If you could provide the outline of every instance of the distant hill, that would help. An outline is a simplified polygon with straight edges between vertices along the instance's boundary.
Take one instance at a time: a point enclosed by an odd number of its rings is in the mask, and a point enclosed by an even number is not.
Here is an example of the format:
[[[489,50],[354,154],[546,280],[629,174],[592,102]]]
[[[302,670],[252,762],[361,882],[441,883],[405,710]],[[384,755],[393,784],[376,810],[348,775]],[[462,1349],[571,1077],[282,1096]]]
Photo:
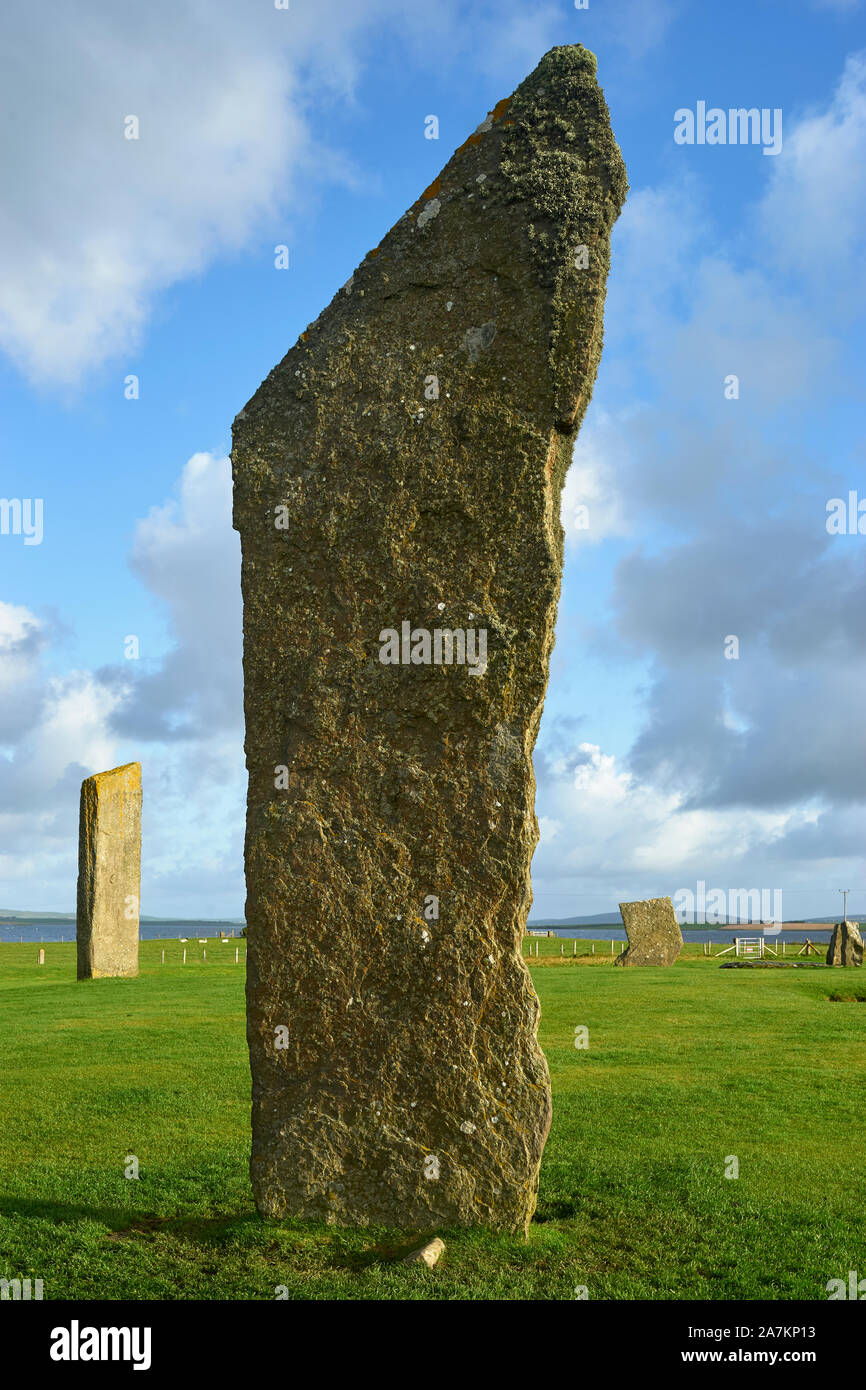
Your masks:
[[[17,911],[0,909],[0,921],[53,921],[75,923],[76,913]],[[191,919],[172,916],[161,917],[142,915],[140,921],[148,924],[171,923],[181,926],[214,922],[244,925],[245,918],[197,918]]]
[[[561,919],[530,917],[528,927],[547,927],[552,928],[597,925],[615,925],[622,926],[622,919],[619,912],[569,917]],[[696,930],[706,926],[732,926],[761,925],[760,921],[750,923],[741,919],[728,919],[723,916],[718,923],[708,923],[684,924],[686,931],[692,924]],[[835,916],[821,917],[811,917],[804,919],[785,919],[792,925],[798,922],[805,922],[811,924],[835,924],[839,919],[839,914]],[[848,920],[857,920],[856,915]]]
[[[622,925],[622,919],[619,911],[585,916],[577,916],[560,919],[530,917],[527,925],[531,927],[536,926],[563,927],[589,925]]]
[[[31,919],[49,921],[47,920],[70,921],[75,921],[75,914],[68,914],[52,912],[41,912],[19,911],[0,909],[0,920],[26,920]]]
[[[622,919],[619,911],[583,916],[575,916],[557,919],[532,916],[526,925],[531,928],[548,927],[552,929],[583,926],[622,926]],[[76,913],[20,911],[0,909],[0,922],[53,921],[74,924],[76,920]],[[244,926],[245,918],[191,918],[143,915],[140,919],[142,924],[172,923],[179,926],[215,923]],[[834,924],[840,919],[838,915],[823,917],[810,917],[806,919],[786,919],[792,924],[803,921],[813,924]],[[717,924],[695,924],[695,930],[703,926],[750,925],[750,923],[737,920],[728,921],[724,918]],[[854,915],[850,920],[859,920]],[[685,924],[687,931],[690,924]]]

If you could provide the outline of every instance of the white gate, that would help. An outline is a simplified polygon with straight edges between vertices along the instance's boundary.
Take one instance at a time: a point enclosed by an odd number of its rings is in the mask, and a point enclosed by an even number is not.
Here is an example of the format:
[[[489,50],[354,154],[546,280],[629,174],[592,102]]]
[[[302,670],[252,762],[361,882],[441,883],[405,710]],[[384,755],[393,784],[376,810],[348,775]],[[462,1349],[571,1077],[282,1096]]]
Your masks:
[[[735,937],[736,956],[764,958],[764,937]]]

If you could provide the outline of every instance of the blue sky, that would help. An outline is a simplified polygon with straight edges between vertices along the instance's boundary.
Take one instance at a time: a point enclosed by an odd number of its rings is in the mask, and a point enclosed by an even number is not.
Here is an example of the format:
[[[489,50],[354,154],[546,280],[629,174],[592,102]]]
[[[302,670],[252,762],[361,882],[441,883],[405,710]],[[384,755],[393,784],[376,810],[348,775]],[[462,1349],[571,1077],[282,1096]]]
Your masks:
[[[230,526],[230,422],[260,382],[495,103],[514,88],[551,45],[582,41],[593,49],[632,189],[614,236],[603,362],[563,500],[567,562],[550,685],[536,758],[541,841],[534,864],[535,916],[614,910],[617,901],[695,886],[782,888],[786,917],[833,913],[841,886],[854,889],[849,908],[866,914],[866,741],[861,710],[866,660],[865,535],[827,535],[826,502],[865,487],[863,229],[866,224],[866,25],[862,0],[591,0],[586,11],[564,3],[323,3],[157,2],[141,8],[96,3],[51,15],[11,0],[2,17],[5,201],[0,230],[0,497],[44,499],[43,543],[0,534],[0,907],[71,910],[75,895],[78,785],[86,774],[140,758],[145,788],[142,912],[240,915],[244,805],[237,538]],[[675,144],[675,110],[707,106],[782,109],[783,149]],[[290,269],[274,269],[274,248],[289,246]],[[139,140],[123,138],[127,115],[139,117]],[[739,399],[724,398],[727,375],[739,376]],[[424,138],[428,115],[439,117],[439,140]],[[139,660],[123,655],[129,635],[139,639]],[[740,640],[737,660],[723,656],[729,635]],[[139,399],[124,397],[129,375],[139,378]],[[579,504],[589,508],[589,529],[574,525]]]

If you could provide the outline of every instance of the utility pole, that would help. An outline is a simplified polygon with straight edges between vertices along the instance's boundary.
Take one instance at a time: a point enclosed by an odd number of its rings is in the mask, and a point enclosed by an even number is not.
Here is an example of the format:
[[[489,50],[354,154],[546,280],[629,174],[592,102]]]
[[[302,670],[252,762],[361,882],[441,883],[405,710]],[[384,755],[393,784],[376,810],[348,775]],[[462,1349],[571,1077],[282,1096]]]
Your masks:
[[[847,895],[852,890],[838,890],[843,896],[843,922],[847,922]]]

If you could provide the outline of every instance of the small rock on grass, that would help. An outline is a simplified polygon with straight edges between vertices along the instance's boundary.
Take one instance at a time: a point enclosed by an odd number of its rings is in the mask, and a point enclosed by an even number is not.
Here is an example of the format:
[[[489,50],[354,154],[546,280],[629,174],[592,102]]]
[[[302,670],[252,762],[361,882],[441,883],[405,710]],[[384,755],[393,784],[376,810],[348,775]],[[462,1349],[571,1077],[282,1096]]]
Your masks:
[[[412,1252],[404,1259],[403,1263],[410,1264],[422,1263],[427,1267],[432,1269],[438,1261],[445,1249],[445,1245],[441,1238],[435,1237]]]

